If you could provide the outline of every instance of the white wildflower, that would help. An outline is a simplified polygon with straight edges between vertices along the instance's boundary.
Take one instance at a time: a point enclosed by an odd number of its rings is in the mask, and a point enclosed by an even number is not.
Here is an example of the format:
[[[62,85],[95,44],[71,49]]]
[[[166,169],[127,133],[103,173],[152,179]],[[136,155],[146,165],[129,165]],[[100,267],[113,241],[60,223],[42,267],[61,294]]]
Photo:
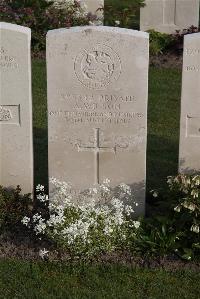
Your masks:
[[[36,213],[33,217],[32,220],[33,218],[33,222],[35,222],[39,221],[42,217],[40,214]]]
[[[195,224],[193,224],[190,229],[192,232],[199,233],[200,231],[199,225]]]
[[[58,214],[51,214],[49,220],[47,221],[47,225],[51,227],[55,227],[55,226],[64,224],[65,220],[64,212],[63,210],[58,208],[58,210],[57,208]]]
[[[90,188],[89,190],[89,194],[94,195],[92,194],[97,194],[98,193],[98,189],[96,188]]]
[[[36,186],[36,191],[39,192],[44,192],[44,186],[39,184]]]
[[[133,224],[136,229],[138,229],[139,228],[141,224],[140,221],[133,221]]]
[[[34,230],[37,236],[38,233],[39,234],[44,234],[47,226],[44,219],[40,219],[38,223],[35,225]]]
[[[126,185],[128,184],[122,183],[119,185],[119,187],[121,190],[123,192],[128,195],[131,195],[131,190],[130,186]]]
[[[157,198],[158,196],[158,192],[155,190],[151,190],[150,192],[154,198]]]
[[[73,190],[70,184],[51,178],[50,181],[53,185],[53,192],[48,206],[49,210],[49,216],[48,220],[44,219],[41,213],[36,213],[32,218],[32,222],[36,235],[46,234],[51,238],[63,242],[69,246],[78,246],[82,250],[86,244],[90,244],[93,240],[94,237],[98,239],[98,234],[103,232],[107,238],[117,233],[120,234],[120,238],[126,237],[126,233],[124,224],[128,224],[127,220],[127,216],[134,212],[132,206],[125,204],[125,200],[128,200],[127,195],[131,195],[131,187],[123,183],[116,189],[109,186],[111,180],[105,179],[103,183],[79,194]],[[38,194],[38,199],[43,202],[47,201],[48,197],[42,194]],[[140,221],[135,221],[133,225],[136,229],[140,226]],[[31,221],[28,217],[23,219],[24,224],[28,224]],[[138,205],[136,202],[132,201],[132,205]],[[42,190],[40,186],[37,190]]]
[[[167,182],[170,186],[172,184],[173,180],[171,176],[168,176],[167,178]]]
[[[194,205],[196,204],[191,203],[188,205],[188,209],[192,211],[195,211],[196,206]]]
[[[127,216],[131,216],[129,215],[134,212],[133,208],[131,206],[127,205],[126,204],[124,211],[125,209],[125,213]]]
[[[195,185],[199,186],[200,184],[200,176],[196,176],[195,179]]]
[[[43,259],[48,256],[49,251],[47,251],[44,247],[43,251],[42,248],[39,252],[39,256]]]
[[[153,194],[152,194],[154,198],[157,198],[158,196],[158,192],[154,191]]]
[[[110,183],[110,179],[106,178],[103,180],[103,184],[105,184],[109,185]]]
[[[25,216],[21,221],[24,225],[28,226],[28,225],[30,222],[30,218]]]
[[[192,203],[188,203],[186,200],[183,204],[182,202],[182,206],[187,209],[191,211],[194,211],[196,206],[194,206],[196,205]]]
[[[190,185],[191,183],[191,181],[189,177],[186,179],[186,184]]]
[[[174,211],[179,212],[181,211],[181,207],[180,206],[176,206],[174,209]]]
[[[43,194],[45,195],[39,194],[38,193],[37,198],[40,202],[47,202],[49,200],[48,195]]]
[[[105,230],[103,230],[106,235],[111,235],[113,232],[113,228],[111,226],[107,225],[106,225],[104,229]]]
[[[101,190],[105,193],[109,193],[110,191],[109,187],[105,186],[107,185],[101,184],[103,185],[100,185]]]
[[[194,198],[198,198],[199,194],[198,190],[193,190],[192,189],[191,194],[193,197]]]
[[[118,26],[120,25],[120,21],[119,20],[115,20],[115,25]]]

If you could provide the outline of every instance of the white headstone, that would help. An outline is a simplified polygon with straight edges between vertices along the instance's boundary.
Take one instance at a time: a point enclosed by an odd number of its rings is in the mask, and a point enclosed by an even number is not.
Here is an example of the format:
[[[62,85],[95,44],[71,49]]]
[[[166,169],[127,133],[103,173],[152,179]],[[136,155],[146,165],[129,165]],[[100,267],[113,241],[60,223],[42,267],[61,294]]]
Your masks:
[[[134,189],[135,200],[139,202],[138,213],[143,213],[145,205],[146,159],[147,113],[148,81],[148,33],[111,27],[91,26],[49,31],[47,37],[47,67],[48,89],[49,139],[49,176],[54,177],[62,181],[70,181],[78,191],[82,191],[96,184],[102,183],[104,179],[109,178],[113,187],[123,182],[130,185]]]
[[[16,187],[17,185],[21,186],[23,193],[32,193],[33,189],[33,147],[32,124],[32,109],[31,86],[31,67],[30,50],[31,30],[28,28],[6,23],[0,23],[0,185],[7,187]]]
[[[181,111],[180,139],[179,162],[179,168],[180,172],[185,173],[190,173],[200,171],[200,83],[200,33],[195,34],[186,35],[184,39],[184,54],[183,69],[182,88]]]
[[[199,0],[145,0],[146,6],[140,9],[140,29],[146,31],[152,29],[161,32],[170,34],[176,32],[176,30],[181,30],[186,29],[192,26],[198,27],[199,23]]]

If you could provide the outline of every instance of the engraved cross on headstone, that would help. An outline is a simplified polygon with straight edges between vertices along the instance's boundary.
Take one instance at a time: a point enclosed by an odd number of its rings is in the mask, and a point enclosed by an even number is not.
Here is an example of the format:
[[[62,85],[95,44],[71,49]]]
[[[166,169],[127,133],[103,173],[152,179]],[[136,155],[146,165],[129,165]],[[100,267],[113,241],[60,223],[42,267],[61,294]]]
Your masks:
[[[99,167],[100,161],[100,152],[111,152],[115,154],[116,154],[116,146],[112,147],[106,147],[100,146],[100,128],[96,128],[94,129],[95,133],[94,146],[82,146],[78,145],[78,151],[90,151],[95,153],[95,184],[99,184],[100,182],[100,171]]]

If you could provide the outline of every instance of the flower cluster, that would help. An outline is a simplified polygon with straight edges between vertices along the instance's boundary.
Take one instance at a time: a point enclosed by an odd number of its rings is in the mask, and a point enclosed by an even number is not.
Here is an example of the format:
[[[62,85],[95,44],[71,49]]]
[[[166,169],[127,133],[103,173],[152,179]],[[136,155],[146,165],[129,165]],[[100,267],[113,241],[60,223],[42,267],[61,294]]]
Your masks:
[[[31,28],[32,32],[32,43],[33,49],[35,53],[45,50],[46,46],[46,35],[48,31],[53,29],[60,28],[68,28],[73,26],[90,25],[97,24],[100,22],[99,18],[95,15],[89,14],[84,4],[84,1],[72,0],[39,0],[29,1],[14,0],[10,1],[0,1],[0,21],[14,23],[18,25],[26,26]]]
[[[87,7],[84,2],[85,1],[77,0],[46,0],[47,3],[52,3],[55,8],[57,9],[64,10],[66,9],[68,11],[72,10],[73,12],[74,8],[77,12],[77,15],[80,15],[82,17],[86,16],[87,12]]]
[[[194,175],[188,176],[190,175],[179,174],[178,176],[174,177],[168,177],[168,184],[171,190],[175,190],[179,192],[180,193],[178,205],[174,206],[174,211],[180,213],[182,212],[192,219],[190,226],[190,231],[199,234],[200,230],[200,175]]]
[[[37,187],[38,194],[37,199],[44,205],[48,205],[49,213],[49,217],[43,217],[42,213],[37,213],[30,218],[24,216],[22,223],[28,227],[32,227],[36,235],[40,236],[45,235],[62,247],[68,249],[71,254],[89,256],[99,253],[112,251],[127,243],[131,233],[135,234],[140,226],[140,222],[132,220],[132,215],[134,212],[133,207],[138,205],[132,198],[132,192],[130,187],[124,183],[113,189],[110,186],[110,181],[106,180],[101,184],[79,194],[76,194],[70,184],[52,178],[50,181],[52,185],[52,191],[48,200],[41,185]],[[132,202],[131,206],[125,203],[127,201]]]
[[[78,20],[78,18],[82,19],[83,18],[88,18],[89,20],[89,25],[101,25],[103,24],[103,20],[102,17],[99,16],[99,18],[95,13],[94,15],[89,12],[89,9],[84,0],[47,0],[45,1],[52,3],[53,1],[53,5],[56,9],[66,11],[68,14],[69,12],[72,13]]]

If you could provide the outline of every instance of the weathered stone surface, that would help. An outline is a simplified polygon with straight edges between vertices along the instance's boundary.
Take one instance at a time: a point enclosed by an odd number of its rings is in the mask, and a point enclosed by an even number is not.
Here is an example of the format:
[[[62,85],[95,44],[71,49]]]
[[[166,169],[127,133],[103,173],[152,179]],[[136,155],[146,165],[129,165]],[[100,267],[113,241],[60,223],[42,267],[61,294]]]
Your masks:
[[[99,8],[103,8],[104,6],[104,0],[84,0],[85,5],[86,4],[88,12],[92,12],[90,13],[97,15],[99,17],[103,18],[103,10],[98,10]]]
[[[184,43],[184,54],[183,69],[182,88],[181,111],[180,138],[179,170],[183,173],[190,173],[196,171],[200,172],[200,103],[199,105],[200,92],[200,33],[196,33],[185,36]]]
[[[146,31],[152,29],[160,32],[167,33],[175,33],[176,30],[182,30],[189,27],[193,25],[198,27],[199,21],[199,0],[145,0],[146,6],[140,10],[140,29]]]
[[[20,185],[25,193],[33,192],[33,159],[32,124],[32,110],[31,87],[31,73],[30,46],[31,32],[29,28],[6,23],[0,23],[0,185],[7,187]]]
[[[95,184],[101,183],[104,179],[109,178],[114,186],[122,182],[129,184],[133,187],[135,198],[139,203],[138,213],[144,212],[145,200],[146,160],[147,110],[148,82],[148,33],[125,29],[95,26],[49,31],[47,37],[47,67],[48,91],[49,139],[49,176],[58,178],[62,181],[69,181],[79,190],[83,190]]]

